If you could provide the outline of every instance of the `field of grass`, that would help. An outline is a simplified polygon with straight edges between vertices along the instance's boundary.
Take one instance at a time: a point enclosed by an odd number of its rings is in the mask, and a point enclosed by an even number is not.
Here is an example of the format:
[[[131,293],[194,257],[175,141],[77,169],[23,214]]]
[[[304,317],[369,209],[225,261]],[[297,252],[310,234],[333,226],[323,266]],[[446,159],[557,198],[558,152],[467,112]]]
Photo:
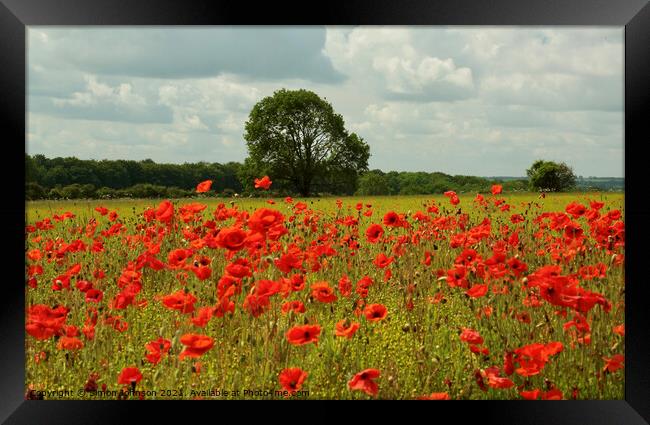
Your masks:
[[[26,396],[50,399],[143,398],[225,399],[230,398],[407,399],[428,396],[456,399],[622,399],[624,395],[624,233],[623,194],[604,193],[568,194],[502,194],[458,194],[460,203],[452,205],[453,196],[362,197],[283,200],[202,198],[175,200],[51,201],[27,202],[26,263]]]

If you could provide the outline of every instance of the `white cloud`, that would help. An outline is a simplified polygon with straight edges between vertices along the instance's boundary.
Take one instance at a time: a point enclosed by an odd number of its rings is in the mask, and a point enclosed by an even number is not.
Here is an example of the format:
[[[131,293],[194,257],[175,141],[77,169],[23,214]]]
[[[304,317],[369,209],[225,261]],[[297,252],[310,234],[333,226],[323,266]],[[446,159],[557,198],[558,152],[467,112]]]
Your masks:
[[[431,56],[421,49],[416,48],[413,33],[409,28],[397,28],[357,27],[353,29],[328,29],[325,50],[335,68],[360,81],[364,81],[368,87],[374,90],[385,91],[388,95],[423,100],[456,100],[470,96],[474,88],[472,70],[467,67],[458,67],[452,58]]]
[[[240,134],[243,133],[243,123],[246,115],[250,109],[260,97],[260,93],[258,89],[250,85],[237,81],[236,77],[228,75],[204,79],[194,79],[166,82],[158,89],[158,104],[163,105],[171,109],[173,114],[173,126],[175,130],[183,132],[202,131],[214,131],[218,132],[239,130]]]
[[[118,105],[139,106],[147,104],[144,97],[133,93],[132,85],[128,83],[122,83],[115,87],[112,87],[104,83],[98,82],[97,77],[93,75],[85,75],[84,79],[86,82],[86,90],[82,92],[74,92],[70,98],[54,98],[53,101],[56,106],[64,106],[68,105],[77,106],[81,106],[96,105],[104,102]]]

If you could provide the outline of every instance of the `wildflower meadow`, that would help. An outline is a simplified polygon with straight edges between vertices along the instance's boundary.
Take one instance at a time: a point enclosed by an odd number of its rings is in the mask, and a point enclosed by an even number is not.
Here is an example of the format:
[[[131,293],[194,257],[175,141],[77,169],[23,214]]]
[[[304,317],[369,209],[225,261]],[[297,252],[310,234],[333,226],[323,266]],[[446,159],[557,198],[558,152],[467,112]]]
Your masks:
[[[26,398],[55,399],[361,399],[623,399],[624,391],[625,284],[624,279],[625,241],[623,195],[608,193],[508,193],[496,184],[489,193],[448,193],[430,196],[291,198],[217,198],[208,181],[197,183],[196,198],[179,200],[39,201],[27,203],[25,312]],[[266,177],[255,180],[262,195],[272,182]]]

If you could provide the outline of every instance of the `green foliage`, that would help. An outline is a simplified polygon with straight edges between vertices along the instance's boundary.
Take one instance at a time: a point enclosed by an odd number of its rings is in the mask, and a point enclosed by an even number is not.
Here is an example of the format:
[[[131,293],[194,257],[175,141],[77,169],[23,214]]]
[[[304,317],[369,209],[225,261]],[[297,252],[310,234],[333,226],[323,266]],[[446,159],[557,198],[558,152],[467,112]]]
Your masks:
[[[50,189],[47,196],[48,199],[52,199],[56,200],[60,199],[64,199],[65,197],[60,187],[57,187]]]
[[[158,164],[151,160],[136,161],[128,160],[81,160],[73,157],[63,158],[59,157],[51,159],[39,154],[32,157],[26,155],[25,159],[26,171],[26,182],[34,182],[48,190],[57,187],[65,187],[75,184],[83,185],[91,184],[95,187],[117,190],[130,188],[142,184],[167,187],[176,187],[185,191],[193,191],[198,182],[209,179],[213,180],[212,190],[219,192],[226,188],[240,192],[242,187],[238,178],[238,172],[241,164],[234,162],[224,164],[207,162],[176,164]],[[76,186],[69,189],[68,194],[78,195]],[[81,194],[88,197],[87,190]],[[101,195],[109,194],[104,190]]]
[[[230,197],[236,193],[242,196],[282,197],[300,194],[293,181],[274,174],[273,165],[256,161],[251,156],[242,163],[230,162],[225,164],[213,163],[158,164],[151,160],[136,161],[80,160],[76,158],[57,158],[49,159],[42,155],[26,156],[26,199],[78,199],[85,198],[106,199],[129,198],[179,198],[196,196],[195,189],[197,183],[208,179],[213,180],[211,195]],[[480,192],[487,193],[494,183],[502,184],[505,191],[525,191],[530,189],[567,190],[576,188],[602,187],[610,190],[623,189],[623,179],[580,179],[576,180],[570,168],[565,164],[557,164],[547,161],[536,161],[528,171],[528,179],[497,178],[491,179],[472,176],[454,176],[439,172],[384,172],[377,170],[361,172],[353,166],[366,158],[367,146],[356,134],[349,134],[344,143],[349,154],[340,163],[327,165],[325,173],[313,176],[310,192],[321,195],[328,193],[334,196],[358,194],[366,196],[375,195],[422,195],[439,194],[451,190],[461,193]],[[254,180],[268,174],[274,182],[270,191],[263,191],[254,188]]]
[[[117,190],[107,187],[101,187],[95,192],[96,198],[101,199],[113,199],[118,198],[118,195]]]
[[[25,196],[26,200],[35,200],[44,199],[47,197],[47,193],[46,189],[39,184],[32,181],[28,181],[25,186]]]
[[[235,191],[229,188],[223,189],[222,196],[227,197],[231,197],[235,195]]]
[[[313,190],[322,190],[354,193],[358,173],[366,170],[369,156],[369,147],[356,133],[349,134],[345,128],[342,116],[334,112],[332,105],[311,91],[303,90],[292,91],[283,89],[263,99],[254,106],[245,125],[245,137],[249,152],[249,165],[252,170],[267,170],[270,177],[274,182],[285,183],[304,196],[309,196]]]
[[[359,178],[358,189],[357,194],[364,196],[384,195],[388,195],[390,192],[388,181],[384,173],[379,170],[373,170],[363,174]]]
[[[530,189],[535,190],[564,191],[572,189],[576,186],[576,177],[571,168],[564,163],[557,163],[552,161],[536,160],[527,171],[527,175],[529,179]]]
[[[527,189],[527,182],[523,180],[512,180],[505,182],[473,176],[453,176],[438,172],[429,173],[423,172],[394,172],[384,173],[379,170],[373,170],[362,175],[359,179],[359,189],[357,193],[361,195],[406,195],[439,194],[452,190],[459,193],[470,192],[489,192],[493,184],[502,184],[505,190],[512,191],[522,191]]]

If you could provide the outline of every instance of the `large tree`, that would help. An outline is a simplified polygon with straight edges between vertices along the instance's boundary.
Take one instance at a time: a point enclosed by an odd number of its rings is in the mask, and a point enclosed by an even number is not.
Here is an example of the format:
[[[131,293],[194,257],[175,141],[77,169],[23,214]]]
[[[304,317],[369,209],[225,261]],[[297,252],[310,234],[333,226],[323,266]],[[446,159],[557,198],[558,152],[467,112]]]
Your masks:
[[[263,99],[254,106],[245,125],[244,137],[247,142],[250,164],[260,170],[266,171],[273,181],[284,181],[303,196],[309,196],[314,189],[351,193],[355,190],[357,177],[360,172],[367,170],[369,154],[369,146],[357,135],[346,130],[342,116],[334,112],[332,105],[311,91],[282,89]]]
[[[552,161],[536,160],[527,171],[530,188],[534,190],[539,190],[562,191],[572,189],[576,184],[576,177],[571,168],[566,163],[557,163]]]

